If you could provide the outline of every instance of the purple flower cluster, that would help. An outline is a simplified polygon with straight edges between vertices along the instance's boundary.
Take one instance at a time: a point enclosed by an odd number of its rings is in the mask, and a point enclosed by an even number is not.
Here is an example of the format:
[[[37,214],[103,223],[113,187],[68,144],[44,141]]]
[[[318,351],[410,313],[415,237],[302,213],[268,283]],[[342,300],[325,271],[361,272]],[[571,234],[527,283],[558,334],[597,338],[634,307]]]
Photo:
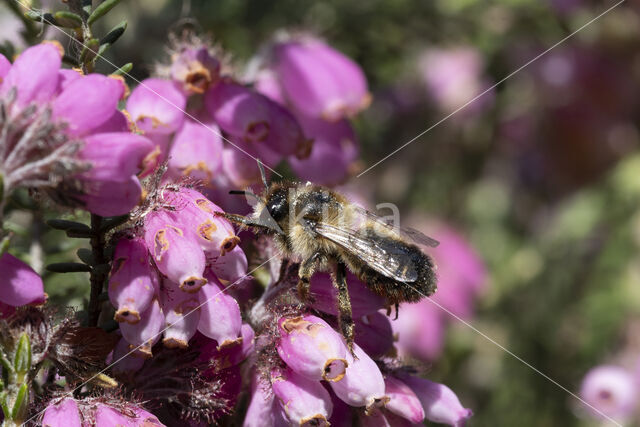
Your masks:
[[[123,337],[139,354],[151,357],[153,345],[163,336],[164,346],[185,348],[197,331],[216,341],[221,348],[241,342],[241,321],[240,309],[235,299],[224,292],[225,284],[234,283],[244,277],[247,267],[247,259],[238,244],[240,240],[227,220],[214,214],[223,211],[197,191],[186,188],[168,186],[160,189],[159,193],[163,207],[157,207],[145,215],[137,236],[122,237],[116,244],[108,288],[110,300],[116,309],[115,318],[119,323]]]
[[[28,48],[12,64],[0,54],[0,101],[3,113],[0,119],[1,136],[0,147],[0,172],[3,177],[5,195],[18,187],[43,188],[57,201],[67,205],[82,207],[94,213],[106,216],[126,214],[139,202],[143,191],[136,175],[153,146],[146,138],[129,132],[127,119],[117,108],[126,91],[126,86],[121,78],[96,74],[83,75],[75,70],[61,69],[62,47],[52,42]]]
[[[76,400],[72,398],[66,397],[59,399],[54,399],[45,410],[42,420],[42,427],[55,427],[59,426],[76,427],[91,425],[98,427],[125,426],[136,427],[165,427],[155,416],[140,407],[128,404],[118,405],[112,405],[93,399]]]

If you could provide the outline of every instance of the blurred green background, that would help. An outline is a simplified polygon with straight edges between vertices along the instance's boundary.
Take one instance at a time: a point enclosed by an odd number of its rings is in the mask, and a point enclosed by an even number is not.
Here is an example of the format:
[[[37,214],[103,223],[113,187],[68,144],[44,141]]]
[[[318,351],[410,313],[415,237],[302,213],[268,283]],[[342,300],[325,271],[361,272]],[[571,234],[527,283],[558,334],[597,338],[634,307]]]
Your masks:
[[[463,232],[486,262],[491,276],[471,324],[571,391],[578,391],[583,374],[595,365],[609,361],[634,369],[640,359],[640,163],[638,91],[640,82],[640,5],[629,0],[599,19],[373,169],[351,182],[352,187],[365,189],[372,200],[398,203],[402,212],[442,219]],[[117,65],[134,62],[133,75],[141,80],[163,56],[168,31],[188,20],[207,33],[229,54],[238,71],[279,28],[313,31],[360,63],[368,77],[374,103],[355,122],[362,144],[362,171],[434,124],[478,94],[510,74],[615,3],[580,0],[548,0],[316,1],[282,0],[272,1],[222,0],[200,1],[140,0],[121,3],[105,20],[107,28],[126,18],[130,23],[126,33],[106,56]],[[456,322],[448,331],[444,355],[432,365],[430,378],[448,384],[475,414],[470,424],[481,426],[558,426],[591,425],[576,399],[464,325]],[[474,69],[467,78],[476,83],[461,88],[459,93],[437,94],[429,87],[427,52],[447,52],[462,48],[474,53]],[[84,278],[58,275],[47,277],[47,289],[53,300],[82,302]],[[47,263],[74,253],[65,240],[50,230],[43,240]],[[26,244],[34,230],[19,230]],[[103,62],[99,69],[110,73],[113,69]]]

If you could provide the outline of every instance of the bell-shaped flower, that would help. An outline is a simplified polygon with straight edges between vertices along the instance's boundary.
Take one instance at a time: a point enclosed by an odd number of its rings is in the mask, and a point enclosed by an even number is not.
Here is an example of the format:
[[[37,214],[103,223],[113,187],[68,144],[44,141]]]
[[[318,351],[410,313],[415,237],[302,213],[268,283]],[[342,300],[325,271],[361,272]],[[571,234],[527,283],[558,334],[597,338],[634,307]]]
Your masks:
[[[80,137],[84,136],[106,122],[116,113],[118,103],[122,98],[126,89],[123,80],[113,77],[109,77],[98,74],[90,74],[74,80],[67,85],[52,103],[52,119],[67,123],[66,133],[74,137]]]
[[[54,399],[50,401],[44,412],[41,424],[44,427],[82,427],[82,422],[78,406],[74,398],[65,397],[61,399]]]
[[[126,341],[130,343],[132,351],[134,348],[137,354],[146,357],[152,357],[152,347],[160,338],[162,332],[165,327],[165,318],[160,305],[158,299],[154,299],[144,313],[142,313],[140,321],[134,324],[124,322],[120,324],[120,330]]]
[[[372,357],[380,357],[384,355],[392,349],[394,338],[389,317],[381,313],[377,312],[354,319],[355,329],[355,341],[362,347],[364,351]]]
[[[170,70],[171,77],[175,82],[180,84],[184,92],[188,94],[203,94],[213,84],[217,83],[220,73],[220,62],[209,53],[209,49],[205,46],[184,46],[181,50],[172,54]]]
[[[272,389],[286,415],[287,419],[294,425],[303,426],[329,426],[328,420],[332,413],[333,407],[329,393],[319,381],[312,380],[300,375],[289,368],[284,370],[278,369],[272,371],[271,376]]]
[[[83,194],[76,195],[71,194],[80,200],[83,208],[90,212],[103,216],[112,216],[123,215],[127,213],[134,207],[141,202],[142,190],[140,182],[136,176],[131,176],[125,181],[105,181],[85,180],[82,185]]]
[[[172,281],[179,284],[182,290],[188,292],[197,292],[207,281],[203,275],[205,268],[205,255],[200,246],[192,234],[176,226],[174,221],[168,212],[161,210],[147,214],[145,218],[145,242],[159,270]]]
[[[348,351],[341,336],[323,320],[313,315],[304,315],[290,318],[284,317],[278,320],[280,338],[276,347],[281,359],[292,369],[299,374],[313,380],[339,381],[344,377],[348,364],[346,355]]]
[[[118,408],[104,404],[97,404],[94,415],[95,419],[93,425],[97,427],[128,426],[126,427],[166,427],[160,422],[157,417],[141,408],[132,405],[125,408]]]
[[[223,145],[220,130],[214,123],[201,124],[190,120],[186,120],[174,137],[169,155],[168,174],[175,179],[186,176],[209,183],[221,167]]]
[[[196,294],[182,291],[177,284],[173,283],[168,280],[163,280],[163,291],[161,297],[161,305],[165,318],[166,327],[163,333],[163,343],[166,347],[173,348],[187,348],[191,338],[195,335],[200,317],[199,300]]]
[[[580,391],[581,398],[608,417],[622,420],[627,419],[633,414],[638,405],[638,386],[632,373],[621,367],[610,365],[601,365],[590,370],[583,379]],[[590,414],[596,418],[604,418],[603,415],[591,409]]]
[[[250,399],[242,426],[245,427],[275,427],[275,417],[273,409],[274,405],[274,394],[270,392],[270,388],[261,382],[259,376],[254,373],[251,383],[251,394]]]
[[[254,351],[255,345],[255,333],[249,324],[243,323],[241,327],[240,337],[242,340],[239,345],[229,346],[220,349],[216,341],[202,335],[198,335],[195,339],[199,349],[200,359],[208,361],[214,361],[214,371],[217,372],[238,364],[245,360]]]
[[[241,315],[239,306],[236,300],[225,292],[219,281],[214,276],[208,275],[209,283],[202,287],[198,295],[200,303],[200,318],[197,329],[204,335],[217,341],[218,345],[218,349],[234,346],[242,342],[242,338],[240,334],[242,325]]]
[[[0,302],[10,306],[15,307],[33,303],[44,303],[45,297],[43,282],[40,276],[27,264],[10,254],[6,252],[0,256],[0,274],[3,278],[3,283],[0,287]]]
[[[107,361],[110,365],[114,373],[121,375],[131,374],[141,369],[145,361],[145,357],[141,356],[141,354],[135,351],[131,351],[130,344],[122,337],[115,346],[111,359]]]
[[[261,181],[261,174],[256,159],[259,159],[262,163],[268,167],[273,168],[284,158],[265,144],[253,144],[247,143],[233,139],[234,147],[226,147],[223,151],[223,171],[226,177],[234,188],[244,188]],[[269,170],[267,170],[267,176],[269,176]]]
[[[405,384],[409,386],[420,400],[422,404],[426,418],[430,421],[450,425],[456,427],[461,427],[465,425],[467,420],[472,416],[472,410],[463,407],[455,393],[447,386],[421,378],[407,375],[400,378]]]
[[[289,162],[294,172],[300,179],[310,181],[322,185],[333,186],[343,183],[354,172],[359,154],[359,146],[354,130],[347,120],[343,119],[333,122],[329,122],[316,118],[298,115],[298,119],[306,136],[313,139],[310,155],[305,159],[290,157]],[[327,165],[332,165],[328,169]]]
[[[385,393],[389,397],[389,401],[385,406],[387,410],[408,420],[414,423],[422,423],[425,417],[425,413],[423,408],[421,402],[411,388],[397,378],[390,376],[385,376]]]
[[[150,78],[142,81],[132,92],[127,101],[126,107],[138,129],[147,134],[170,134],[178,130],[183,123],[186,104],[186,97],[173,81],[154,78]]]
[[[222,282],[228,285],[229,284],[238,282],[247,276],[248,261],[244,252],[240,246],[236,246],[229,252],[224,254],[224,256],[218,256],[209,260],[211,264],[210,269],[218,278]]]
[[[109,280],[108,293],[111,302],[116,309],[115,320],[119,322],[137,323],[141,317],[141,313],[145,311],[158,291],[158,282],[157,273],[150,267],[149,254],[143,240],[139,238],[131,239],[123,238],[118,241],[114,252],[112,268]]]
[[[341,118],[353,116],[369,105],[371,97],[368,91],[366,78],[360,67],[351,59],[319,40],[307,38],[303,40],[293,40],[276,45],[274,49],[275,59],[275,68],[287,98],[297,110],[308,116],[322,118],[329,121],[335,121]]]
[[[381,371],[371,357],[364,352],[360,346],[354,344],[354,353],[355,357],[348,353],[347,358],[349,365],[343,378],[339,381],[329,383],[332,389],[337,396],[346,403],[352,406],[359,407],[365,407],[365,412],[370,413],[376,409],[382,407],[389,401],[389,397],[385,393],[385,383]]]

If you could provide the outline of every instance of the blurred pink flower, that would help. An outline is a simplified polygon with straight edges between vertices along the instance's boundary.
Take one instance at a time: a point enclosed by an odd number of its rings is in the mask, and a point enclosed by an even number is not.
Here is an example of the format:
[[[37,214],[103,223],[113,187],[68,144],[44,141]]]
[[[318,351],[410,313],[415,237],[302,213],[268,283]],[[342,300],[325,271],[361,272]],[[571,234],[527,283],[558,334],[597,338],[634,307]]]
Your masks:
[[[4,253],[0,258],[0,274],[3,278],[3,284],[0,290],[0,303],[5,304],[11,307],[15,307],[33,303],[44,303],[45,297],[42,279],[32,268],[22,261],[8,253]],[[2,311],[11,312],[10,308]]]
[[[638,385],[634,379],[633,374],[621,367],[610,365],[601,365],[590,370],[584,377],[580,390],[580,396],[588,403],[609,417],[624,419],[630,416],[638,405]],[[603,418],[602,415],[590,409],[590,414],[597,418]]]

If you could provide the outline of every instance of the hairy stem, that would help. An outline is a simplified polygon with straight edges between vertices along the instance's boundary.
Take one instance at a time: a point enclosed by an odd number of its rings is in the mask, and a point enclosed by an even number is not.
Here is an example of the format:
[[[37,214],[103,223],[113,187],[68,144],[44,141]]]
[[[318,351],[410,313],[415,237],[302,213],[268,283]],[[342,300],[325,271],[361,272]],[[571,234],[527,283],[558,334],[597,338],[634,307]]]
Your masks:
[[[107,263],[105,255],[105,239],[104,234],[101,230],[103,221],[103,217],[95,214],[91,214],[91,228],[93,236],[90,238],[90,243],[95,266],[91,269],[90,276],[91,289],[88,310],[88,326],[97,326],[101,308],[100,296],[102,292],[107,275],[106,270],[99,268],[95,268],[97,266],[101,266]]]

